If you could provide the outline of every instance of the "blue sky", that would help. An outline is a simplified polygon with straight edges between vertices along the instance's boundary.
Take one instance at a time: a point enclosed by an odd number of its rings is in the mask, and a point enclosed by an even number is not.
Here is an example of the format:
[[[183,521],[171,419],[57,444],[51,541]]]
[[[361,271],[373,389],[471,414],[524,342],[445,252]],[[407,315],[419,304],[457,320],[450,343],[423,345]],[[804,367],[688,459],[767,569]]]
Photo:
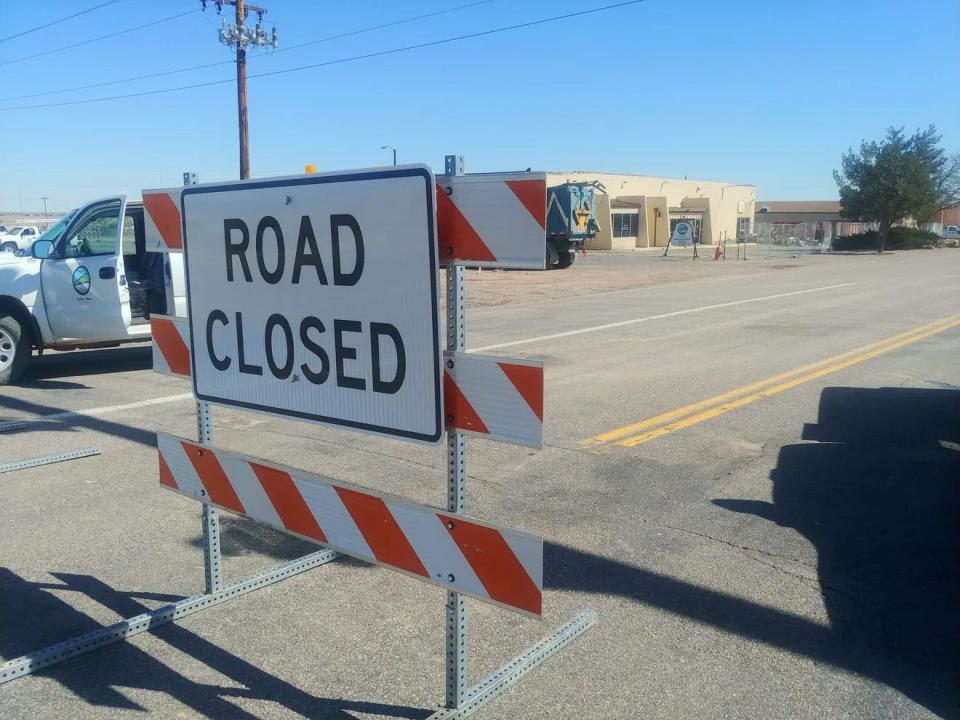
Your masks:
[[[397,145],[400,162],[425,162],[441,170],[445,153],[464,153],[468,171],[586,169],[757,184],[761,199],[823,199],[837,196],[831,174],[844,150],[897,124],[911,129],[936,123],[950,152],[960,152],[960,45],[960,4],[956,0],[778,1],[647,0],[639,4],[569,20],[409,52],[250,81],[251,166],[253,177],[298,173],[310,161],[320,169],[339,170],[391,162],[381,145]],[[66,209],[101,195],[179,184],[182,170],[196,170],[206,182],[237,177],[236,94],[232,83],[180,92],[104,102],[39,108],[21,106],[103,97],[234,77],[232,64],[149,80],[16,100],[17,96],[230,59],[230,51],[218,43],[214,8],[114,38],[20,62],[8,61],[198,8],[198,0],[120,0],[95,12],[0,44],[0,210],[37,210],[46,194],[51,209]],[[353,56],[604,5],[614,0],[494,1],[398,26],[272,55],[260,50],[249,59],[250,74]],[[470,0],[423,0],[416,2],[260,0],[279,29],[281,47],[463,4]],[[41,4],[0,0],[0,37],[97,5],[103,0],[47,0]]]

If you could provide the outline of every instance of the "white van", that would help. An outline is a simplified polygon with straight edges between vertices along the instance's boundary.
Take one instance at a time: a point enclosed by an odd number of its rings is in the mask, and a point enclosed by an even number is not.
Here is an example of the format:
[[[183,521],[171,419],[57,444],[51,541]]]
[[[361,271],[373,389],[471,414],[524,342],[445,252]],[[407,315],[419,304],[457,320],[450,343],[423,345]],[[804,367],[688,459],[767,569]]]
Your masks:
[[[27,255],[0,254],[0,386],[16,381],[30,363],[34,347],[40,354],[46,349],[69,349],[111,346],[150,339],[150,314],[186,315],[186,301],[182,255],[145,252],[143,205],[121,195],[91,202],[62,219],[34,242]]]

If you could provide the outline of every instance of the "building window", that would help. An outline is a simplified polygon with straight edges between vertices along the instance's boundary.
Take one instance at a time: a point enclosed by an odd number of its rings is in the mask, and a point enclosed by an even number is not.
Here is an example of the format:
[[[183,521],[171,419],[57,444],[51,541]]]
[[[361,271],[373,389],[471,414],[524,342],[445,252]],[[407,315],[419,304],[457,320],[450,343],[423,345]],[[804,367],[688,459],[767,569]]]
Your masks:
[[[637,237],[638,233],[638,213],[612,213],[612,219],[613,237]]]
[[[749,217],[741,217],[737,219],[737,227],[736,236],[738,240],[745,239],[749,230]]]

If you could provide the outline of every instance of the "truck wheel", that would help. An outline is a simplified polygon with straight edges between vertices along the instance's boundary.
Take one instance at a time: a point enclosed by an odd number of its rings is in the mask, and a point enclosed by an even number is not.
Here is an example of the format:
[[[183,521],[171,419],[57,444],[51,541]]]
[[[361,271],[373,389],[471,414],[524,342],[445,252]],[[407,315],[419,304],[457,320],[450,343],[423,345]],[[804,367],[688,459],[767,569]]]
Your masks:
[[[559,261],[559,255],[557,249],[553,243],[548,241],[546,245],[545,261],[545,265],[547,269],[554,267]]]
[[[20,323],[15,317],[7,315],[0,315],[0,387],[16,381],[23,373],[30,361],[32,351],[29,332],[25,332]]]
[[[559,260],[557,266],[558,268],[562,269],[570,267],[575,262],[575,251],[571,250],[566,251],[562,251],[559,256]]]
[[[19,250],[19,248],[17,244],[10,242],[4,244],[0,247],[0,251],[13,253]]]

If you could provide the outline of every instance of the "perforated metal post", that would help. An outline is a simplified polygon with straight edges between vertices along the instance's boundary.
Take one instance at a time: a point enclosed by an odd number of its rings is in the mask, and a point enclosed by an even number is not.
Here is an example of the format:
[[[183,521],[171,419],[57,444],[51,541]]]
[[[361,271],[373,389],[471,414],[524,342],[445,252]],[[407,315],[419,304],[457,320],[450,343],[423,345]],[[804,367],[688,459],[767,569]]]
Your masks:
[[[6,463],[0,464],[0,474],[13,471],[36,467],[44,465],[62,462],[74,459],[87,457],[95,455],[99,455],[102,451],[100,447],[93,447],[70,451],[47,456],[42,456]]]
[[[465,596],[456,592],[448,592],[446,611],[446,707],[457,708],[466,696],[468,686],[467,671],[468,649],[467,641],[468,619]],[[461,352],[465,350],[464,272],[463,266],[449,266],[446,271],[447,303],[447,350]],[[448,488],[447,507],[450,512],[463,513],[465,508],[465,436],[458,432],[448,432]]]
[[[205,593],[210,594],[220,591],[222,587],[222,579],[219,517],[217,509],[204,503],[201,513],[205,579]],[[196,407],[198,434],[198,441],[205,445],[211,445],[213,440],[212,413],[209,403],[197,400]],[[184,186],[198,185],[198,174],[186,171],[183,175]]]
[[[220,528],[218,511],[214,506],[203,504],[201,513],[205,578],[205,592],[209,594],[218,592],[222,587],[221,553],[220,542]],[[205,445],[212,445],[212,415],[209,403],[202,401],[197,401],[198,441]]]

